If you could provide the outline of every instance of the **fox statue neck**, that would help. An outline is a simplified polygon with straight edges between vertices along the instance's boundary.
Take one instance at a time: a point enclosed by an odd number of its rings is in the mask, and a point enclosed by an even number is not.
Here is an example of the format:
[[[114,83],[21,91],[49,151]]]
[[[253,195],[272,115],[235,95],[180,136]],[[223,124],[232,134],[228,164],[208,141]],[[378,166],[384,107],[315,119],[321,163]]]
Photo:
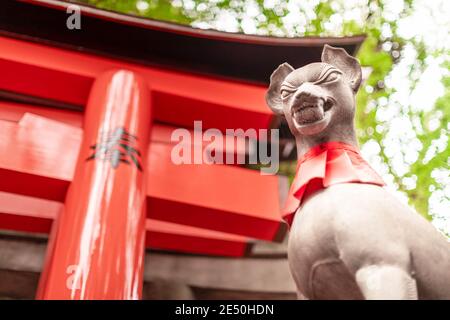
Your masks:
[[[344,125],[337,125],[329,132],[325,132],[321,134],[309,136],[303,135],[299,135],[295,137],[296,140],[297,154],[298,160],[307,152],[312,148],[320,144],[335,141],[345,143],[358,148],[358,144],[355,132],[354,124],[350,125],[346,124]]]

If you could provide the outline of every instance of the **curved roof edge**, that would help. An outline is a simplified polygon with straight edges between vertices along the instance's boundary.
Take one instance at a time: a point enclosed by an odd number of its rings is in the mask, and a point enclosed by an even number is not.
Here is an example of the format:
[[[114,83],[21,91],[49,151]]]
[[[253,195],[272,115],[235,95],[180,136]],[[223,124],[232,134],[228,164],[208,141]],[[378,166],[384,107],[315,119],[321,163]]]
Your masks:
[[[115,12],[110,10],[100,9],[90,5],[75,3],[66,1],[50,0],[21,0],[21,1],[45,6],[66,11],[70,5],[77,5],[82,9],[82,13],[89,16],[137,27],[175,33],[193,37],[213,39],[223,41],[249,43],[262,45],[293,46],[299,45],[304,46],[312,46],[323,45],[326,43],[332,43],[339,45],[359,44],[367,37],[363,34],[343,37],[321,37],[317,36],[295,37],[281,37],[254,35],[226,32],[210,29],[201,29],[175,23],[163,21]]]
[[[112,12],[80,4],[82,16],[81,30],[69,30],[65,24],[68,14],[66,13],[67,7],[74,3],[50,0],[5,1],[0,12],[0,34],[61,47],[128,60],[143,64],[217,77],[266,85],[271,73],[278,65],[286,61],[296,67],[320,60],[322,48],[326,44],[344,48],[348,52],[354,55],[365,38],[364,35],[345,37],[318,37],[286,38],[230,33],[212,30],[197,29],[187,26]]]

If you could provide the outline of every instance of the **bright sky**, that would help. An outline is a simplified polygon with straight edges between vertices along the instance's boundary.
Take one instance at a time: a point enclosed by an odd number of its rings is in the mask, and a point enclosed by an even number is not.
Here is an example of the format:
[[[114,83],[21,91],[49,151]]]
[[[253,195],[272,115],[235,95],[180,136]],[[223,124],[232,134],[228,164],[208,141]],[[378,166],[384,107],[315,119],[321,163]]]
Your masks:
[[[442,67],[442,63],[449,60],[450,40],[450,1],[444,0],[416,0],[414,10],[411,16],[397,20],[398,34],[406,39],[418,39],[423,40],[429,50],[442,50],[448,53],[436,56],[430,56],[426,57],[426,69],[422,74],[414,75],[418,81],[414,89],[411,89],[411,76],[409,72],[411,65],[415,63],[417,53],[413,45],[407,45],[404,49],[401,59],[385,81],[387,87],[395,88],[396,92],[387,99],[380,99],[377,104],[377,121],[388,123],[388,132],[383,142],[386,153],[392,157],[391,167],[399,176],[408,173],[410,164],[416,161],[421,144],[416,137],[414,129],[418,127],[415,119],[400,115],[402,111],[410,109],[415,111],[432,109],[436,100],[444,94],[445,89],[441,81],[442,77],[449,74],[449,70]],[[433,170],[432,176],[439,184],[431,187],[432,194],[429,200],[430,213],[433,217],[433,225],[450,235],[450,178],[449,161],[440,168]],[[380,147],[376,141],[370,141],[362,147],[363,153],[371,163],[389,184],[390,189],[396,190],[392,177],[387,173],[387,169],[379,156]],[[441,151],[448,147],[448,131],[450,127],[447,123],[447,127],[442,129],[439,139],[435,140],[427,154],[424,165],[432,158],[437,149]],[[391,1],[392,20],[396,20],[403,1]],[[414,176],[403,180],[410,189],[415,188],[416,183]],[[428,123],[430,128],[436,128],[436,118]],[[396,193],[406,202],[405,194]],[[442,116],[442,112],[437,112],[437,116]]]

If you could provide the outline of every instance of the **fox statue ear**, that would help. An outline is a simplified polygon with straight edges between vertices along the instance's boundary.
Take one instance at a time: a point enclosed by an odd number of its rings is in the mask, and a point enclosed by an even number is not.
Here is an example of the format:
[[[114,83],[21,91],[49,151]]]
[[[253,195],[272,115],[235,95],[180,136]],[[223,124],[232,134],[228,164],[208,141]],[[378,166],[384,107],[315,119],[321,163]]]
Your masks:
[[[287,63],[283,63],[273,72],[270,78],[270,85],[266,94],[266,102],[271,109],[274,113],[279,115],[283,115],[283,104],[281,99],[281,95],[280,88],[284,80],[294,69],[292,66]]]
[[[361,83],[362,79],[362,74],[361,67],[357,59],[351,56],[342,48],[336,48],[325,44],[322,54],[321,61],[334,66],[343,72],[345,77],[348,81],[351,87],[355,93],[357,92]]]

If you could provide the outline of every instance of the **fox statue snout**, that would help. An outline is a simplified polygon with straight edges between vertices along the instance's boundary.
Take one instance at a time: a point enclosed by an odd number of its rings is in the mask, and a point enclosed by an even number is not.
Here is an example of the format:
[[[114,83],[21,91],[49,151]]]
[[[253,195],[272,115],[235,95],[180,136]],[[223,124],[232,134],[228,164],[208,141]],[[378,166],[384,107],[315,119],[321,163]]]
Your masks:
[[[334,99],[326,94],[326,91],[319,86],[308,83],[303,83],[292,96],[292,99],[288,106],[289,115],[291,126],[301,134],[307,135],[311,135],[319,133],[324,130],[329,125],[331,118],[331,109],[335,103]]]
[[[300,297],[318,299],[450,299],[450,243],[426,220],[387,191],[381,178],[360,155],[354,127],[355,97],[363,78],[359,62],[341,49],[325,45],[321,61],[295,69],[287,63],[282,64],[272,73],[266,97],[267,104],[275,114],[285,118],[296,141],[298,156],[297,172],[292,183],[283,212],[283,217],[290,226],[288,249],[289,266]]]

